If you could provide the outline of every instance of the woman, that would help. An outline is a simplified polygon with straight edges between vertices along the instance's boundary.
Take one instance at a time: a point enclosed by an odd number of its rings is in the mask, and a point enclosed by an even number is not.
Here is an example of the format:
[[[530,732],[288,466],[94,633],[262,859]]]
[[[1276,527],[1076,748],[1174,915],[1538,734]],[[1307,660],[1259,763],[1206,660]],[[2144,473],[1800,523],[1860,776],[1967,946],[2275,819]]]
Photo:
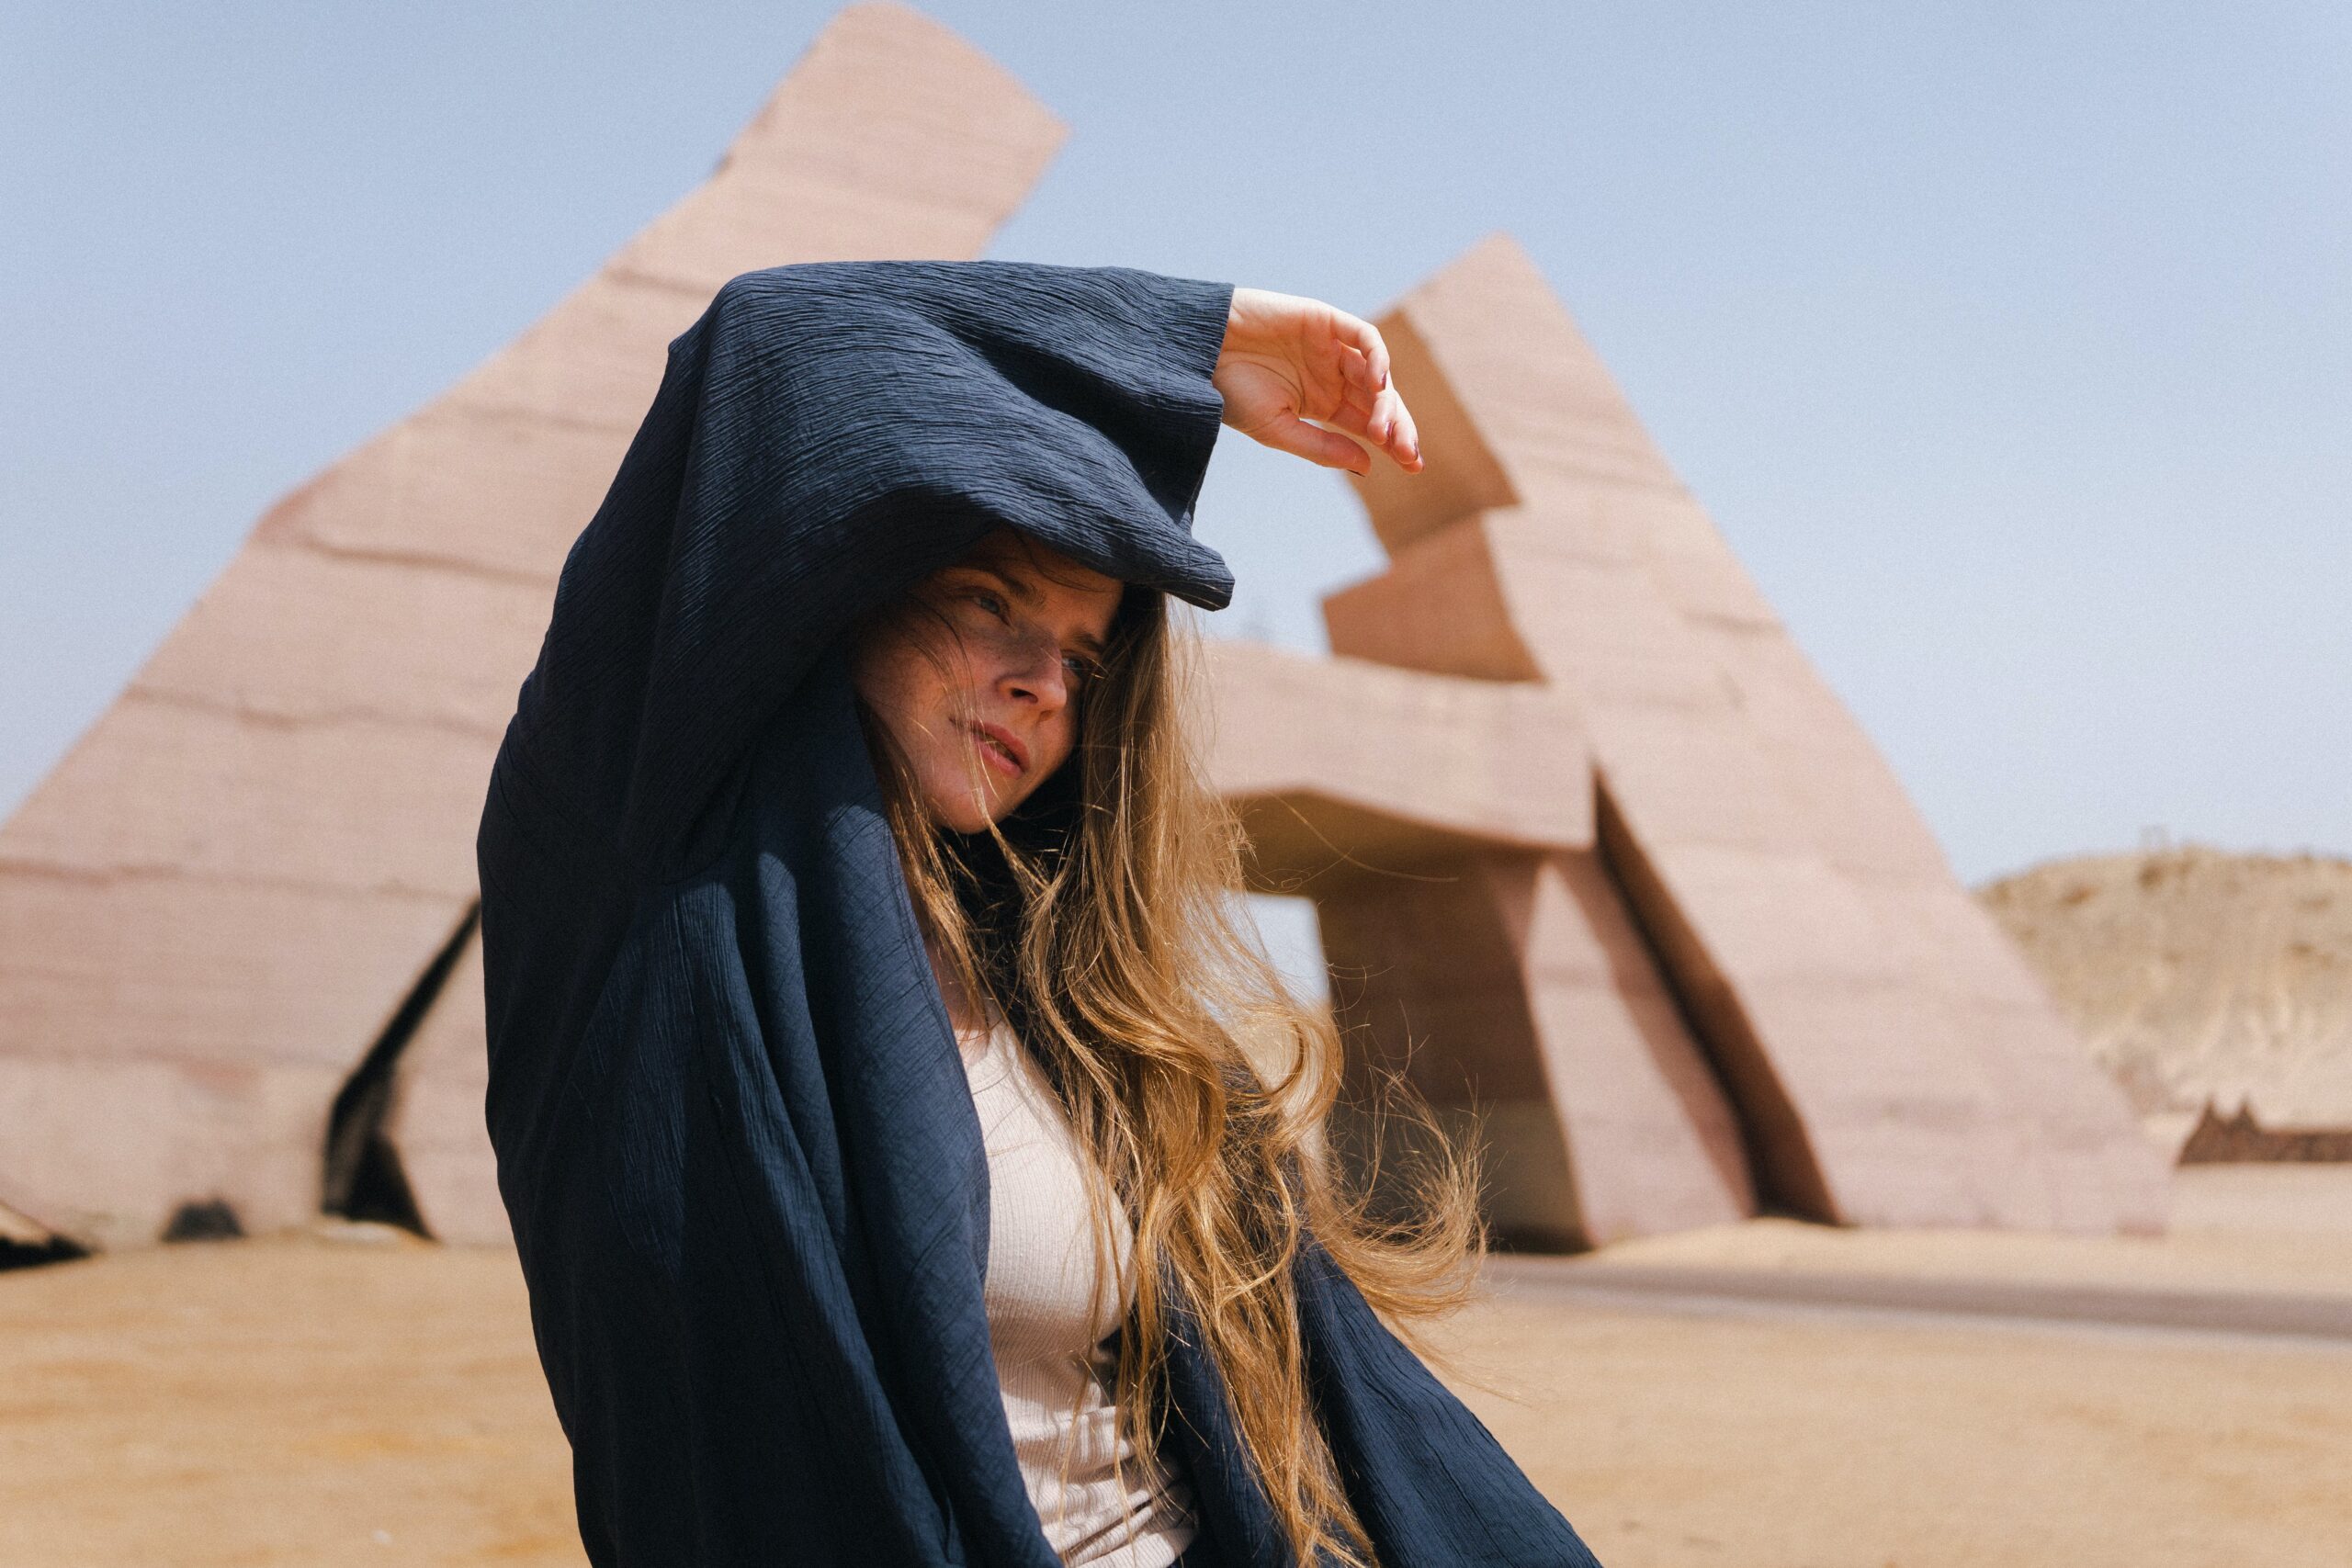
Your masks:
[[[1420,1232],[1384,1235],[1335,1189],[1308,1137],[1333,1094],[1335,1043],[1226,921],[1237,845],[1184,758],[1166,596],[1217,608],[1231,579],[1188,527],[1219,419],[1310,459],[1362,469],[1372,447],[1418,468],[1415,435],[1372,328],[1316,302],[1114,268],[880,262],[776,268],[734,279],[673,348],[661,392],[564,571],[546,640],[494,768],[479,843],[492,1061],[489,1120],[555,1404],[572,1442],[582,1537],[595,1562],[1118,1564],[1588,1563],[1576,1534],[1377,1314],[1421,1312],[1475,1231],[1458,1170]]]

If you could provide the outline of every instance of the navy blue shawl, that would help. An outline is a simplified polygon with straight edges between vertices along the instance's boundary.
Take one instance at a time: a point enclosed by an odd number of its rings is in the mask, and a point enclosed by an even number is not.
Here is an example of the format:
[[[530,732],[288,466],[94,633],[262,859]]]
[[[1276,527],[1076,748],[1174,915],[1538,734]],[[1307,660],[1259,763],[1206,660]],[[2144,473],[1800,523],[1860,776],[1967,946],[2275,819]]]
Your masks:
[[[1189,527],[1222,408],[1211,377],[1231,289],[1133,271],[980,263],[808,264],[736,277],[671,348],[664,380],[599,510],[568,555],[543,647],[496,759],[478,839],[491,1067],[487,1115],[554,1404],[572,1446],[580,1529],[595,1564],[1056,1566],[1015,1464],[991,1359],[982,1295],[989,1222],[985,1152],[947,1019],[923,951],[853,703],[842,645],[853,619],[1007,523],[1109,574],[1218,608],[1231,578]],[[1576,1535],[1476,1421],[1383,1325],[1326,1253],[1309,1245],[1295,1273],[1318,1416],[1387,1568],[1589,1563]],[[1238,1448],[1220,1381],[1181,1313],[1171,1345],[1172,1454],[1193,1475],[1209,1557],[1238,1568],[1286,1566],[1291,1559]]]

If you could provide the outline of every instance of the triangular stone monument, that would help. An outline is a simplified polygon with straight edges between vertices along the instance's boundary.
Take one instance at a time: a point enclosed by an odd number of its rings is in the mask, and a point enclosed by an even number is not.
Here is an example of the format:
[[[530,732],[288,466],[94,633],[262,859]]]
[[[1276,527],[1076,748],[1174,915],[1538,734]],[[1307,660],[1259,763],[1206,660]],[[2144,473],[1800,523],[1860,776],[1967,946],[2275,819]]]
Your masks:
[[[1874,746],[1810,666],[1661,455],[1523,251],[1497,235],[1418,288],[1379,321],[1421,428],[1430,467],[1421,477],[1380,468],[1358,486],[1391,567],[1324,604],[1337,652],[1434,672],[1546,686],[1573,701],[1585,724],[1598,780],[1598,868],[1557,862],[1582,908],[1620,898],[1736,1110],[1762,1201],[1787,1212],[1840,1224],[2151,1230],[2164,1223],[2163,1165],[2015,950],[1964,890]],[[1476,899],[1497,938],[1514,937],[1528,897],[1521,869]],[[1546,1049],[1572,1054],[1580,1015]]]
[[[1448,268],[1382,319],[1430,466],[1359,485],[1391,568],[1326,602],[1335,659],[1214,646],[1215,774],[1250,828],[1255,885],[1314,898],[1360,1066],[1397,1064],[1443,1112],[1478,1124],[1492,1152],[1489,1215],[1502,1233],[1567,1247],[1741,1218],[1763,1204],[1836,1223],[2149,1229],[2161,1223],[2162,1168],[2005,940],[1965,896],[1874,748],[1805,664],[1522,254],[1498,237]],[[564,552],[594,509],[660,378],[666,344],[735,273],[798,260],[978,254],[1060,141],[1058,124],[990,62],[910,10],[867,4],[835,19],[706,182],[479,371],[281,502],[124,693],[0,832],[0,1204],[92,1246],[152,1241],[190,1210],[274,1229],[332,1209],[399,1219],[451,1241],[505,1237],[482,1117],[484,1034],[471,846],[490,761],[537,646]]]

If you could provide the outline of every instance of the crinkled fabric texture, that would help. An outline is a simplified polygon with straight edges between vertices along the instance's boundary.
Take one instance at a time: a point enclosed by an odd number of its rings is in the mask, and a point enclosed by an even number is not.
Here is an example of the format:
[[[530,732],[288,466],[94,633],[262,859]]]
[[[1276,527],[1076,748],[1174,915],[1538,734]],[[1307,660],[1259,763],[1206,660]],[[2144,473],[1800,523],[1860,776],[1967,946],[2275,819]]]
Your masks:
[[[554,1404],[571,1443],[582,1540],[597,1565],[1055,1565],[1012,1450],[990,1354],[982,1293],[988,1232],[987,1170],[979,1127],[897,860],[853,701],[842,637],[855,617],[1008,523],[1107,573],[1219,607],[1231,579],[1189,528],[1222,407],[1212,382],[1230,287],[1133,272],[972,262],[793,265],[739,276],[671,347],[664,381],[601,507],[567,558],[545,642],[496,761],[478,838],[491,1066],[487,1116]],[[1385,1327],[1318,1247],[1295,1273],[1317,1401],[1353,1497],[1388,1568],[1589,1563],[1582,1544],[1480,1425]],[[1174,1454],[1191,1468],[1204,1525],[1193,1561],[1270,1568],[1290,1560],[1238,1450],[1222,1384],[1181,1317],[1171,1345]]]

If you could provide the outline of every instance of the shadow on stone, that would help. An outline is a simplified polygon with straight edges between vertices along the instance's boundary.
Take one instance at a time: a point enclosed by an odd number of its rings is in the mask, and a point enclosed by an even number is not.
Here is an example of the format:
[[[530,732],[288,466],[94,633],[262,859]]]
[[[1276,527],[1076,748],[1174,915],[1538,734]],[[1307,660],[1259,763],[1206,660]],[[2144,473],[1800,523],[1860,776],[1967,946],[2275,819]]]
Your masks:
[[[347,1219],[388,1224],[429,1235],[397,1151],[382,1131],[396,1091],[399,1059],[433,1007],[465,949],[479,919],[478,902],[467,912],[338,1094],[329,1117],[322,1212]]]
[[[0,1271],[73,1260],[90,1256],[93,1249],[82,1242],[52,1233],[49,1228],[5,1204],[0,1204]]]
[[[0,1235],[0,1271],[37,1267],[48,1264],[75,1260],[89,1256],[89,1249],[61,1236],[52,1235],[38,1240],[22,1240]]]
[[[246,1234],[233,1206],[221,1199],[186,1201],[175,1210],[160,1237],[164,1243],[206,1242],[240,1239]]]

